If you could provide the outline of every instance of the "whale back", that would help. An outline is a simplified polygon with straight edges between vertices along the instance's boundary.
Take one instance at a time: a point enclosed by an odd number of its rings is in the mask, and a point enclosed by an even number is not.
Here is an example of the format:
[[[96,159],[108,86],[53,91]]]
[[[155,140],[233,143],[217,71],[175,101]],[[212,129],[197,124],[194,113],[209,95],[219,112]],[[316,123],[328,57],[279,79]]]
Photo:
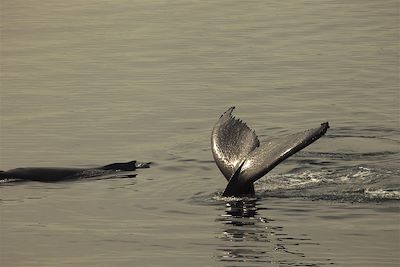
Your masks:
[[[46,182],[58,182],[58,181],[93,177],[105,175],[113,173],[132,171],[141,168],[149,168],[151,163],[152,162],[139,162],[135,161],[124,162],[120,163],[114,163],[99,167],[91,168],[71,168],[49,167],[31,167],[17,168],[6,171],[0,171],[0,179],[13,179],[26,180]],[[133,174],[130,174],[131,177]]]
[[[97,168],[99,169],[106,170],[110,170],[127,171],[132,171],[136,170],[137,167],[136,164],[138,162],[134,161],[129,161],[131,162],[115,163],[110,164]]]
[[[48,182],[55,182],[55,181],[71,179],[76,178],[76,176],[84,170],[80,168],[62,168],[40,167],[27,167],[25,168],[18,168],[3,172],[0,173],[0,178],[8,178],[26,180]]]

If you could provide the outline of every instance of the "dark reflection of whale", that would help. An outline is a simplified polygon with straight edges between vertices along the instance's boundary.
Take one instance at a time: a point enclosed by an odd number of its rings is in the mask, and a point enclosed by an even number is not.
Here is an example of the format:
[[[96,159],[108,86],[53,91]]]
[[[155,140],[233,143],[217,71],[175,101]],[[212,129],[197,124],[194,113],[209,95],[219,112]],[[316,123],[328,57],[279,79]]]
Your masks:
[[[150,163],[140,163],[136,161],[129,161],[131,162],[118,163],[114,163],[103,166],[92,168],[67,168],[45,167],[29,167],[12,169],[7,171],[0,171],[0,179],[11,181],[29,181],[52,182],[96,177],[124,173],[128,177],[135,177],[137,174],[127,174],[129,172],[134,171],[139,168],[149,168]]]
[[[257,199],[240,199],[226,202],[226,206],[224,211],[217,220],[222,223],[222,231],[218,235],[221,242],[217,249],[216,258],[226,266],[319,266],[329,264],[328,260],[316,263],[308,262],[305,254],[301,250],[301,245],[314,246],[320,245],[312,242],[306,235],[299,233],[301,237],[289,236],[278,222],[274,220],[260,215],[260,211],[264,212],[268,210],[260,206]]]

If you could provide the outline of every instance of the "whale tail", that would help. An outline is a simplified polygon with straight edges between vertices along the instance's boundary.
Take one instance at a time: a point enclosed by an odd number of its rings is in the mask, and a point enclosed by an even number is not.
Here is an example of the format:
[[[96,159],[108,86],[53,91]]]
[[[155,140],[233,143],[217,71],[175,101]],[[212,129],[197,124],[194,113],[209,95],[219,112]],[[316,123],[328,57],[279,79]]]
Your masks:
[[[255,194],[254,187],[254,183],[252,182],[246,182],[242,179],[240,179],[240,175],[242,167],[244,163],[244,161],[238,168],[235,172],[234,175],[230,178],[227,186],[223,193],[223,196],[227,196],[248,195],[253,195]]]
[[[262,177],[284,160],[314,142],[326,133],[329,126],[328,122],[322,123],[320,127],[272,139],[261,146],[257,136],[246,124],[232,116],[233,106],[222,115],[214,127],[211,140],[213,156],[217,165],[228,181],[228,184],[223,194],[225,196],[254,195],[254,187],[253,183]]]

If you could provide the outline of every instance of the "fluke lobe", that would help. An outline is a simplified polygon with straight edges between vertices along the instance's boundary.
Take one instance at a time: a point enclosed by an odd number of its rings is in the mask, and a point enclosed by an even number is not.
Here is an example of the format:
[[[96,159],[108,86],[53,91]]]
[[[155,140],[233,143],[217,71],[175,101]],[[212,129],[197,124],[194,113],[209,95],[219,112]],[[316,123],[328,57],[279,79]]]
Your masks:
[[[211,143],[214,160],[221,171],[228,181],[228,184],[222,196],[233,196],[254,195],[254,187],[253,183],[265,175],[281,162],[302,149],[306,147],[324,135],[329,127],[328,122],[322,123],[320,127],[271,139],[261,146],[257,136],[253,130],[249,128],[246,124],[232,115],[232,111],[236,107],[232,107],[223,113],[213,129],[211,139]]]

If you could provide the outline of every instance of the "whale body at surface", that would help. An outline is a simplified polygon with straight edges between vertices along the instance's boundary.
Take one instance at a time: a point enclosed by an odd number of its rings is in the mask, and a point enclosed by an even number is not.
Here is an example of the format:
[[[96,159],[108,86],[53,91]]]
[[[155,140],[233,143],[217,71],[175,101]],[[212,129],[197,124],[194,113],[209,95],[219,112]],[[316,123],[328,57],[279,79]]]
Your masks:
[[[6,171],[0,171],[0,179],[12,179],[25,180],[45,182],[55,182],[65,180],[69,180],[85,178],[94,177],[120,172],[124,172],[133,171],[139,168],[148,168],[151,163],[139,163],[135,161],[128,161],[130,162],[118,163],[114,163],[99,167],[91,168],[69,168],[47,167],[33,167],[17,168]]]

